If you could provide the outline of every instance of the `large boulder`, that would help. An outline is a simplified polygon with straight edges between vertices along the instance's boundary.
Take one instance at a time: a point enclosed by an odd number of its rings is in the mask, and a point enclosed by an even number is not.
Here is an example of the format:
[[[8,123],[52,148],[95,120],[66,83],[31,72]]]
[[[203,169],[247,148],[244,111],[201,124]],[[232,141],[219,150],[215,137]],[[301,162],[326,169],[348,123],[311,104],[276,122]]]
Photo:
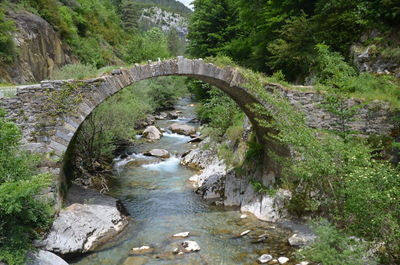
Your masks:
[[[185,124],[175,123],[171,125],[170,124],[169,128],[172,132],[189,136],[196,133],[196,129],[192,126],[187,125]]]
[[[149,126],[144,130],[143,135],[143,137],[150,140],[158,140],[160,139],[162,134],[161,133],[155,126]]]
[[[102,195],[93,191],[87,191],[79,187],[73,186],[67,197],[67,203],[73,203],[61,211],[55,220],[49,233],[42,243],[45,249],[64,256],[81,253],[85,253],[93,250],[100,245],[106,242],[119,233],[128,223],[126,215],[123,212],[123,208],[118,200],[109,196]]]
[[[38,250],[40,251],[28,254],[28,260],[27,265],[68,265],[68,263],[58,256],[51,252],[42,250]],[[0,264],[2,264],[1,261]]]
[[[152,149],[152,150],[145,152],[144,155],[149,156],[151,156],[161,158],[168,158],[170,157],[170,153],[166,150],[162,149]]]

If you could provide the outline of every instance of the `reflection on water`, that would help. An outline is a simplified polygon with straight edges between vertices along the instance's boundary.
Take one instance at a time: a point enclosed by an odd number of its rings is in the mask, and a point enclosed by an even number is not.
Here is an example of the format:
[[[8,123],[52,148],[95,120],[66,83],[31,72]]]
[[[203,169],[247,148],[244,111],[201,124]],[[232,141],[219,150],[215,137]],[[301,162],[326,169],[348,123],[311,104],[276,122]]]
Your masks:
[[[195,172],[181,166],[178,156],[193,146],[186,142],[191,138],[176,134],[166,133],[161,140],[136,146],[130,151],[135,152],[127,159],[116,159],[115,164],[117,170],[115,182],[109,194],[121,199],[133,219],[130,224],[119,236],[97,251],[77,260],[73,264],[87,265],[92,264],[236,264],[257,264],[256,260],[262,254],[269,253],[276,257],[283,255],[290,257],[290,249],[287,243],[288,231],[277,228],[271,224],[259,221],[251,217],[244,219],[240,219],[240,213],[236,210],[209,205],[193,192],[189,185],[188,180]],[[189,239],[198,242],[201,248],[200,252],[182,255],[175,255],[171,252],[182,239],[177,239],[170,237],[175,233],[190,231]],[[162,161],[140,155],[144,152],[156,148],[166,149],[172,154],[171,158]],[[177,107],[189,121],[195,117],[194,110],[188,99],[182,99]],[[128,256],[131,248],[149,245],[155,248],[154,252],[143,256]],[[262,243],[254,244],[255,239],[266,233],[269,237]],[[165,129],[174,121],[159,121],[157,125]],[[240,233],[248,229],[252,231],[244,237],[238,237]],[[290,262],[286,264],[295,264]]]

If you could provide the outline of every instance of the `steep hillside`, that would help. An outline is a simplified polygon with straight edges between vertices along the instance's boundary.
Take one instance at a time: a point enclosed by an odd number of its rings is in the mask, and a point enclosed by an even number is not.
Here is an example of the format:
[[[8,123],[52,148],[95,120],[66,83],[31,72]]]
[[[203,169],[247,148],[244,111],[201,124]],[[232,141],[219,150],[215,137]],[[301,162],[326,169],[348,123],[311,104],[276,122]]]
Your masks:
[[[187,22],[186,16],[192,11],[177,1],[145,1],[137,2],[133,1],[103,0],[96,1],[86,0],[63,1],[55,0],[45,0],[41,1],[29,0],[24,1],[8,0],[0,2],[0,83],[17,83],[36,82],[50,77],[55,70],[65,65],[77,62],[97,68],[113,65],[129,64],[160,57],[164,58],[183,54],[186,46]],[[150,30],[154,27],[162,30]]]
[[[0,82],[22,83],[31,82],[44,79],[51,75],[58,66],[72,63],[77,61],[76,57],[72,55],[71,47],[61,40],[59,36],[50,24],[42,18],[34,14],[24,11],[10,13],[9,15],[15,22],[16,29],[13,35],[13,37],[18,53],[16,59],[11,63],[0,63]]]

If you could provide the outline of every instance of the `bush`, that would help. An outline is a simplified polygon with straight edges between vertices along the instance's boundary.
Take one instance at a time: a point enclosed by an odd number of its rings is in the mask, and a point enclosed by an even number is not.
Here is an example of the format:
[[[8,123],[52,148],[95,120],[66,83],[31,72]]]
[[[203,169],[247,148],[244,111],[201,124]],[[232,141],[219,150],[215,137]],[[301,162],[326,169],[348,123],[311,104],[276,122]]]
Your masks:
[[[96,68],[91,65],[87,65],[79,63],[75,63],[77,64],[69,64],[62,67],[54,72],[50,78],[54,80],[75,79],[83,79],[89,77],[94,77],[98,74]]]
[[[346,235],[324,220],[322,220],[314,224],[314,228],[317,238],[312,245],[299,252],[308,260],[325,265],[335,265],[339,264],[354,265],[364,265],[365,263],[364,257],[367,257],[367,248],[365,243],[352,237]],[[374,261],[369,261],[368,265],[377,263],[370,263]]]
[[[35,197],[43,187],[50,185],[50,175],[36,175],[34,168],[38,159],[19,150],[19,142],[21,138],[21,134],[17,126],[6,119],[3,111],[0,110],[0,206],[0,260],[11,265],[18,264],[25,264],[26,253],[32,248],[32,240],[38,238],[41,232],[48,228],[50,221],[51,212],[49,204]]]

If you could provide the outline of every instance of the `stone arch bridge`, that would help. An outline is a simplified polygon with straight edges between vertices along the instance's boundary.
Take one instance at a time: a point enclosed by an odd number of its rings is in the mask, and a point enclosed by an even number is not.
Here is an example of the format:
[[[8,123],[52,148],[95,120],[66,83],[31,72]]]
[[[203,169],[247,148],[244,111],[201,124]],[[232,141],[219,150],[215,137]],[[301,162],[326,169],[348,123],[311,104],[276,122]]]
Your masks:
[[[5,97],[0,100],[0,108],[4,108],[8,113],[9,117],[22,127],[23,135],[23,144],[26,149],[35,152],[43,153],[53,157],[61,157],[67,150],[69,145],[80,125],[93,110],[106,99],[124,88],[136,82],[149,78],[174,75],[191,77],[206,82],[219,88],[232,98],[242,109],[250,120],[259,139],[263,139],[265,131],[257,122],[255,114],[247,106],[253,103],[262,103],[257,96],[244,86],[246,80],[236,68],[228,67],[222,68],[201,59],[188,59],[180,57],[174,59],[148,63],[143,65],[136,65],[129,69],[122,69],[114,70],[111,74],[92,79],[76,81],[72,80],[43,81],[39,84],[17,87],[16,97]],[[292,103],[306,114],[308,123],[311,127],[330,129],[334,117],[319,106],[324,96],[315,92],[303,92],[296,90],[289,90],[277,84],[265,84],[266,89],[276,88],[282,92]],[[352,128],[366,134],[388,134],[393,127],[390,121],[389,111],[387,106],[380,104],[378,109],[375,104],[369,104],[360,109],[357,119],[350,124]],[[60,165],[47,168],[57,175],[60,175]],[[355,100],[349,100],[348,104],[356,104]]]

